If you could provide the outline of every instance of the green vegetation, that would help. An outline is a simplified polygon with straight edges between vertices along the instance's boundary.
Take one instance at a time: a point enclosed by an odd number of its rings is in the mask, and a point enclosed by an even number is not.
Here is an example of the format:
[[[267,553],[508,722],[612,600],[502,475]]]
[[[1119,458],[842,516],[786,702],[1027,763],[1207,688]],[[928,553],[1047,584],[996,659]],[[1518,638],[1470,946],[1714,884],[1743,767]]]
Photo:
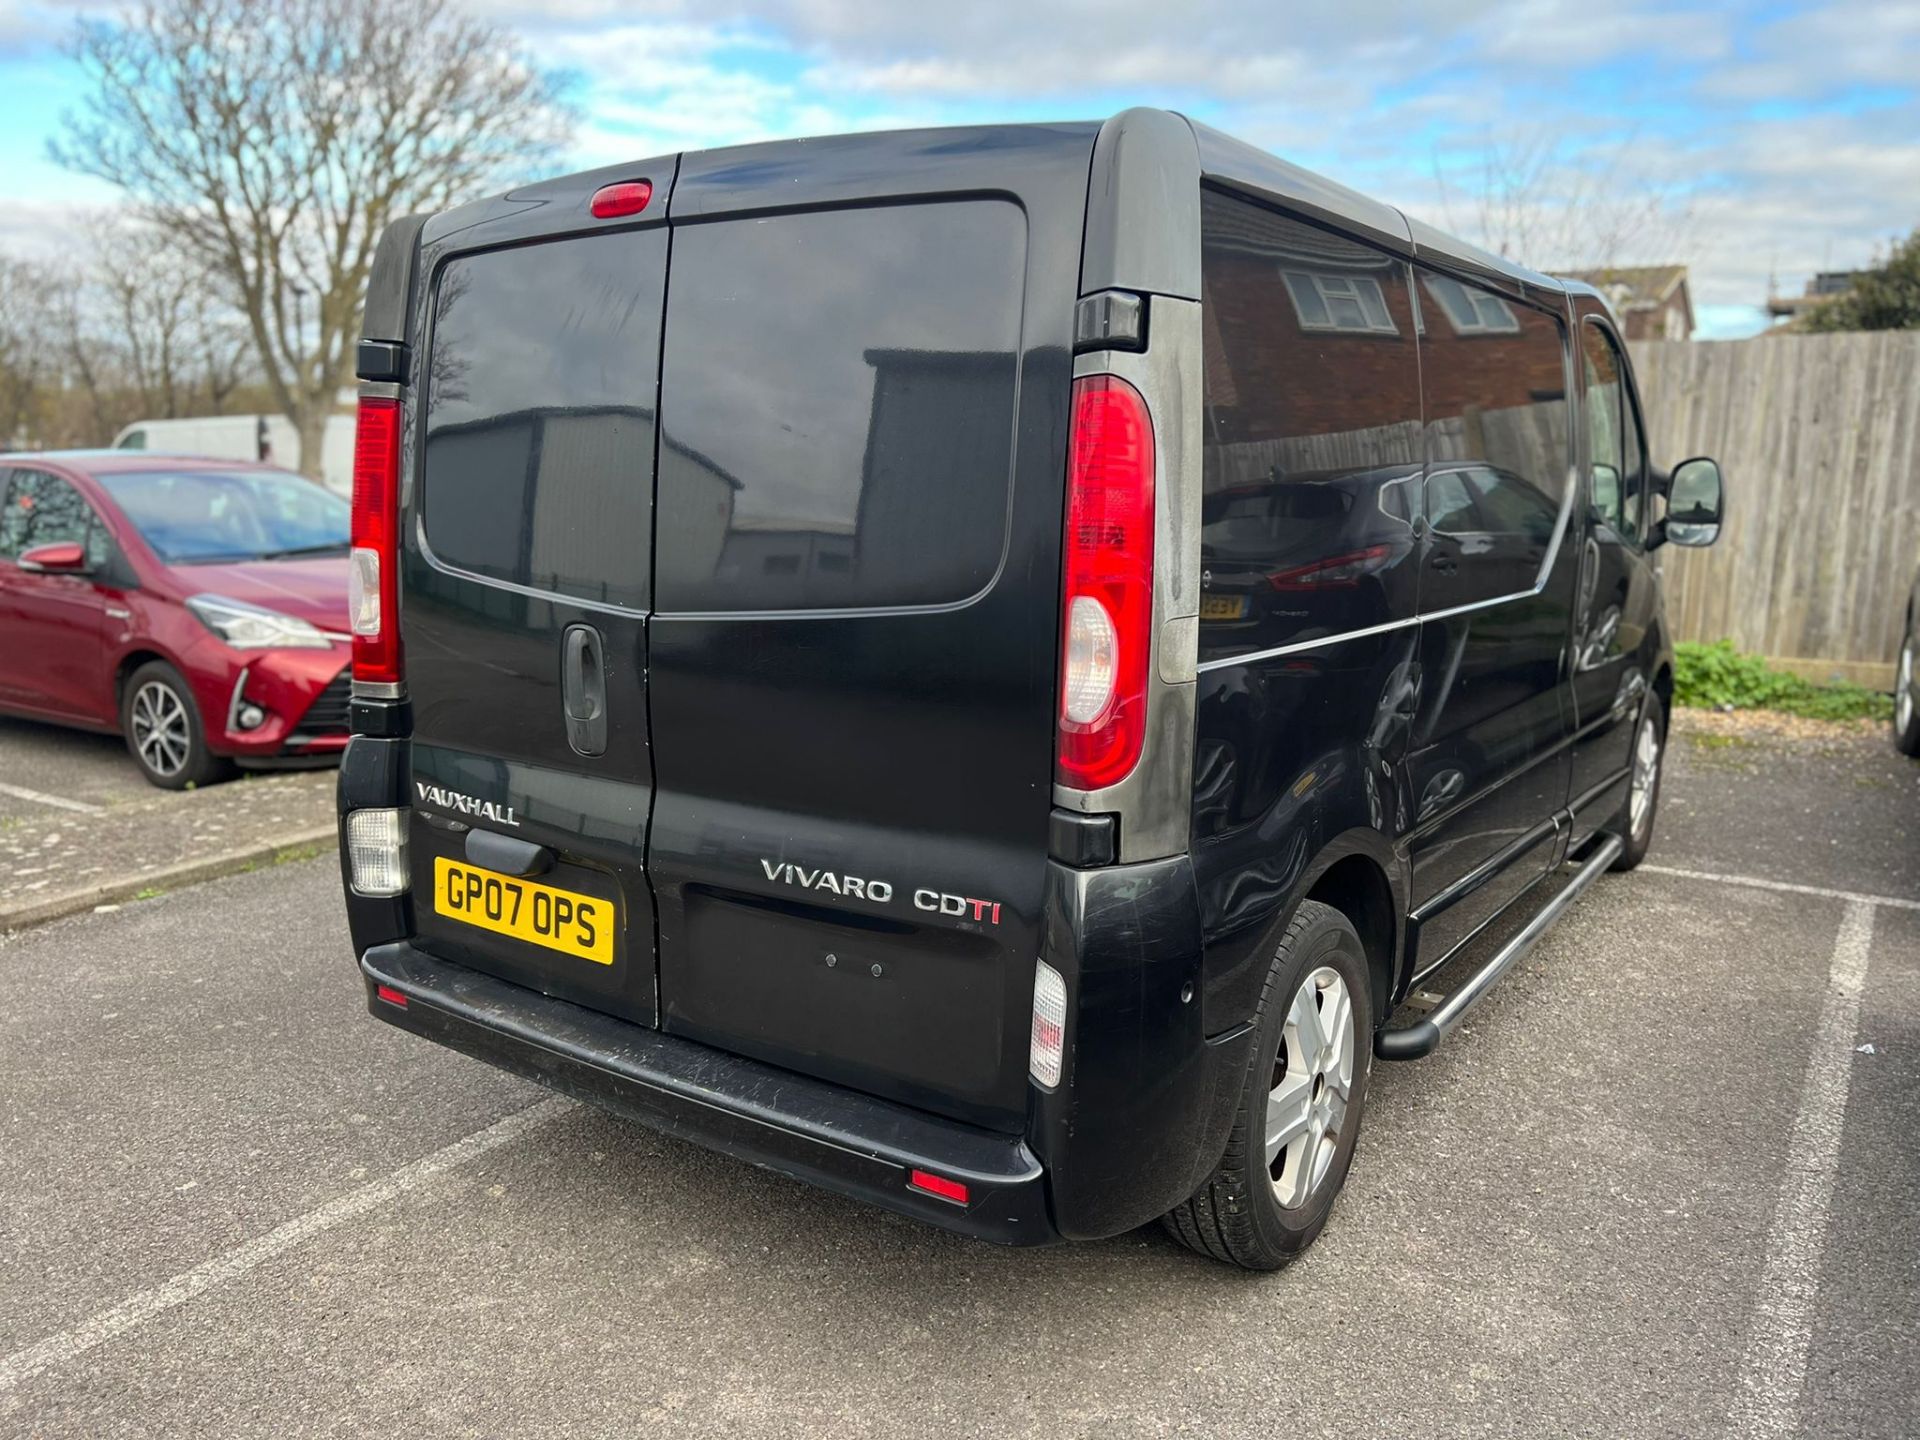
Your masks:
[[[1675,647],[1675,702],[1682,707],[1717,709],[1764,709],[1808,718],[1830,720],[1887,719],[1891,712],[1891,696],[1849,683],[1818,684],[1772,667],[1761,657],[1736,651],[1729,639],[1712,643],[1680,642]]]
[[[1870,331],[1920,328],[1920,229],[1893,247],[1890,254],[1857,277],[1850,291],[1807,313],[1806,328],[1813,331]]]
[[[136,901],[146,901],[158,898],[166,893],[163,887],[149,886],[138,890],[132,898]]]

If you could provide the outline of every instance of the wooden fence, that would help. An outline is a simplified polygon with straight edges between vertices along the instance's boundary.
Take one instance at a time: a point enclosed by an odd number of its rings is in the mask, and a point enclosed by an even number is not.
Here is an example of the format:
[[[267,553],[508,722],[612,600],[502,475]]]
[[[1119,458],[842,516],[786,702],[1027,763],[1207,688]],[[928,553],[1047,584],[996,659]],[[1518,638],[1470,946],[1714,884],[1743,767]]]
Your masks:
[[[1790,662],[1803,673],[1839,675],[1888,686],[1909,591],[1920,556],[1920,333],[1770,336],[1735,342],[1636,342],[1630,347],[1648,421],[1653,458],[1664,467],[1703,453],[1720,461],[1727,484],[1729,521],[1718,545],[1705,551],[1663,550],[1669,612],[1678,639],[1732,638],[1740,648]]]

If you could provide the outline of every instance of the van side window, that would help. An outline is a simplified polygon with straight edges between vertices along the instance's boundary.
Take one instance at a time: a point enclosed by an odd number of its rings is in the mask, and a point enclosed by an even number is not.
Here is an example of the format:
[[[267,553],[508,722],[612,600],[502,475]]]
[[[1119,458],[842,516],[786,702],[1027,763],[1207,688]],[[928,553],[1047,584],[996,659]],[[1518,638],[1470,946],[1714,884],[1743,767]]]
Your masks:
[[[1204,431],[1200,649],[1202,661],[1268,650],[1413,616],[1418,599],[1412,524],[1418,507],[1420,399],[1408,266],[1384,251],[1211,189],[1202,199]]]
[[[653,413],[665,232],[659,229],[550,242],[456,258],[441,270],[434,298],[421,504],[425,536],[434,554],[450,565],[488,578],[630,608],[645,608],[650,598]]]
[[[1422,570],[1421,612],[1430,613],[1525,593],[1538,585],[1552,550],[1572,471],[1565,329],[1555,316],[1466,281],[1418,268],[1425,299],[1420,336],[1425,413],[1426,505],[1431,528],[1430,561]]]
[[[141,429],[136,429],[123,436],[118,443],[118,449],[145,451],[147,447],[146,443],[147,439],[146,432]]]
[[[1592,507],[1601,520],[1625,540],[1638,540],[1641,528],[1641,508],[1645,476],[1645,448],[1638,419],[1625,383],[1626,366],[1610,335],[1598,325],[1589,323],[1581,327],[1589,445]]]

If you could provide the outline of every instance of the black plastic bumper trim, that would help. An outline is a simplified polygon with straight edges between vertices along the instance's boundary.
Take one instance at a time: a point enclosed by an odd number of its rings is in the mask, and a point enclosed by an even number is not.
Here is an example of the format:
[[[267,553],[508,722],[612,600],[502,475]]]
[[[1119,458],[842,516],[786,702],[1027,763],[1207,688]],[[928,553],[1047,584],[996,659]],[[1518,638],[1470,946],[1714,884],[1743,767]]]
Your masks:
[[[1048,1216],[1043,1169],[1021,1137],[983,1131],[642,1027],[431,957],[405,941],[372,948],[361,959],[369,1010],[376,1018],[676,1136],[952,1231],[1011,1246],[1050,1243],[1060,1238]],[[964,1206],[908,1188],[908,1174],[915,1167],[965,1183],[970,1197]],[[405,1008],[375,998],[376,985],[406,996]]]

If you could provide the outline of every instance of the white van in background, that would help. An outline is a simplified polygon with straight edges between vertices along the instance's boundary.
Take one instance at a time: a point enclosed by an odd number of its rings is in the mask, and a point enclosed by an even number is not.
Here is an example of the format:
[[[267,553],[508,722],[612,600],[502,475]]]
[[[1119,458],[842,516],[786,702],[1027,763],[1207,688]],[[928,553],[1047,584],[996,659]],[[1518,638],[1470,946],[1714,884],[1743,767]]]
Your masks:
[[[137,421],[124,428],[113,440],[113,448],[227,459],[262,460],[292,470],[299,466],[299,446],[296,428],[283,416],[249,414]],[[331,415],[323,436],[321,475],[325,487],[343,496],[350,496],[354,427],[352,415]]]

